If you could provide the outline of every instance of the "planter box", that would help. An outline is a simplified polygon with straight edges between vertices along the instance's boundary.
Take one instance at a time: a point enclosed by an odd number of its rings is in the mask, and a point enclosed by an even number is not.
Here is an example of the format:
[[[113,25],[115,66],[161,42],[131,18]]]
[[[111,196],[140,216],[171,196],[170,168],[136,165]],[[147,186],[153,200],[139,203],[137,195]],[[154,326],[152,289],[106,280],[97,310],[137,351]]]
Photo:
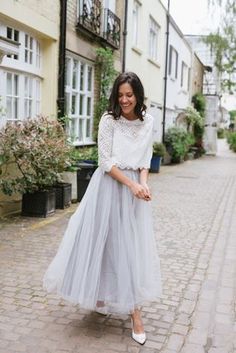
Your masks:
[[[97,168],[97,165],[92,164],[88,163],[80,163],[78,164],[77,179],[77,198],[80,202],[85,193],[90,180],[94,172]]]
[[[56,197],[56,209],[63,209],[70,206],[71,204],[72,186],[70,183],[57,183],[59,184],[55,185]]]
[[[47,217],[47,216],[52,214],[55,212],[56,200],[56,193],[54,189],[50,189],[52,190],[44,191],[40,191],[33,193],[29,193],[23,194],[22,203],[22,210],[21,215],[23,216],[38,217]]]
[[[69,172],[70,171],[66,171],[62,173],[62,178],[65,183],[67,183],[71,184],[71,201],[73,202],[77,202],[77,171]]]
[[[150,172],[153,173],[159,173],[161,164],[162,157],[158,156],[153,156],[151,160]]]

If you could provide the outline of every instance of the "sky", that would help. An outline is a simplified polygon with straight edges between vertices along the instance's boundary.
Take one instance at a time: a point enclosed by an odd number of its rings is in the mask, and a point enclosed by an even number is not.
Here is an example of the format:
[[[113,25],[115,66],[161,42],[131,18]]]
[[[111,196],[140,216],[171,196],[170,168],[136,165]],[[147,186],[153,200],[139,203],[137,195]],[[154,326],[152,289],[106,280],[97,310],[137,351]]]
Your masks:
[[[220,12],[216,10],[209,9],[208,4],[208,0],[170,0],[170,13],[174,19],[178,26],[184,34],[209,34],[209,32],[213,32],[218,26],[219,21],[220,17]],[[162,0],[166,8],[168,0]]]

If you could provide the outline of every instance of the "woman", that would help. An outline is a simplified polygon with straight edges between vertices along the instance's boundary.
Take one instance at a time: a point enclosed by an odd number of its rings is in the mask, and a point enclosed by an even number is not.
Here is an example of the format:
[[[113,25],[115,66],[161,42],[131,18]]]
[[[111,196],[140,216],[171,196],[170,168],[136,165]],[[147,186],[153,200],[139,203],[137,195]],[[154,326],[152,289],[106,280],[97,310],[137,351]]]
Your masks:
[[[82,307],[104,313],[130,313],[132,320],[132,338],[140,344],[144,344],[146,340],[139,307],[144,302],[148,300],[154,300],[160,295],[161,289],[159,262],[156,251],[152,222],[150,201],[151,193],[147,183],[148,171],[152,154],[152,141],[153,119],[146,111],[143,86],[136,74],[130,72],[120,74],[115,80],[109,101],[108,112],[102,116],[99,126],[98,140],[99,166],[93,175],[86,192],[77,210],[71,218],[57,254],[46,272],[44,279],[44,287],[49,291],[56,290],[59,295],[72,302],[77,303]]]

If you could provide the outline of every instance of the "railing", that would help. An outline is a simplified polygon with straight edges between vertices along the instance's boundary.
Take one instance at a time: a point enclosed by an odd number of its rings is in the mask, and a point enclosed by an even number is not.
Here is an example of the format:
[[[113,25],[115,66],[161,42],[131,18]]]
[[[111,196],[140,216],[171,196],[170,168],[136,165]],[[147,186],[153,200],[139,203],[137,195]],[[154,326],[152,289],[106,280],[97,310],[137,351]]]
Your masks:
[[[120,19],[109,9],[104,9],[103,14],[103,19],[102,16],[102,5],[101,0],[80,0],[79,16],[78,21],[78,25],[84,30],[86,30],[87,34],[92,34],[104,41],[104,40],[114,48],[118,49],[120,45]]]
[[[85,28],[98,36],[100,36],[101,32],[101,18],[102,10],[101,1],[99,0],[82,0],[80,1],[80,5],[79,24],[81,25]]]
[[[112,11],[108,9],[104,9],[104,28],[103,37],[105,38],[107,42],[116,48],[119,48],[120,44],[120,20]]]

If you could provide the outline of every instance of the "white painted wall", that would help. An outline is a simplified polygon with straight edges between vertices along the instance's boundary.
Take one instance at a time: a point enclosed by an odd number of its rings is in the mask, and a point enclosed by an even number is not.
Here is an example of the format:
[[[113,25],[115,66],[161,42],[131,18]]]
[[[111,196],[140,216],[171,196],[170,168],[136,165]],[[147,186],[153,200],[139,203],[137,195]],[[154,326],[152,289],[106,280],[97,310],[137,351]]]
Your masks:
[[[133,71],[139,76],[144,86],[146,99],[146,104],[150,113],[154,116],[156,130],[155,139],[161,141],[162,111],[163,102],[164,82],[165,54],[166,32],[166,11],[165,9],[159,0],[140,0],[140,13],[138,29],[138,41],[136,46],[134,46],[133,39],[133,12],[134,0],[129,0],[128,5],[127,42],[126,51],[126,71]],[[158,41],[157,60],[155,61],[151,60],[149,56],[149,36],[150,14],[159,27]]]
[[[191,104],[191,77],[192,55],[192,51],[190,46],[179,29],[175,23],[171,19],[169,29],[169,43],[168,58],[167,91],[167,96],[166,105],[167,109],[166,118],[166,129],[175,123],[175,120],[178,114]],[[169,76],[170,50],[170,45],[174,48],[178,54],[177,73],[177,78],[173,73]],[[189,83],[187,87],[181,86],[181,81],[182,61],[186,64],[188,72],[189,77],[188,79]]]

